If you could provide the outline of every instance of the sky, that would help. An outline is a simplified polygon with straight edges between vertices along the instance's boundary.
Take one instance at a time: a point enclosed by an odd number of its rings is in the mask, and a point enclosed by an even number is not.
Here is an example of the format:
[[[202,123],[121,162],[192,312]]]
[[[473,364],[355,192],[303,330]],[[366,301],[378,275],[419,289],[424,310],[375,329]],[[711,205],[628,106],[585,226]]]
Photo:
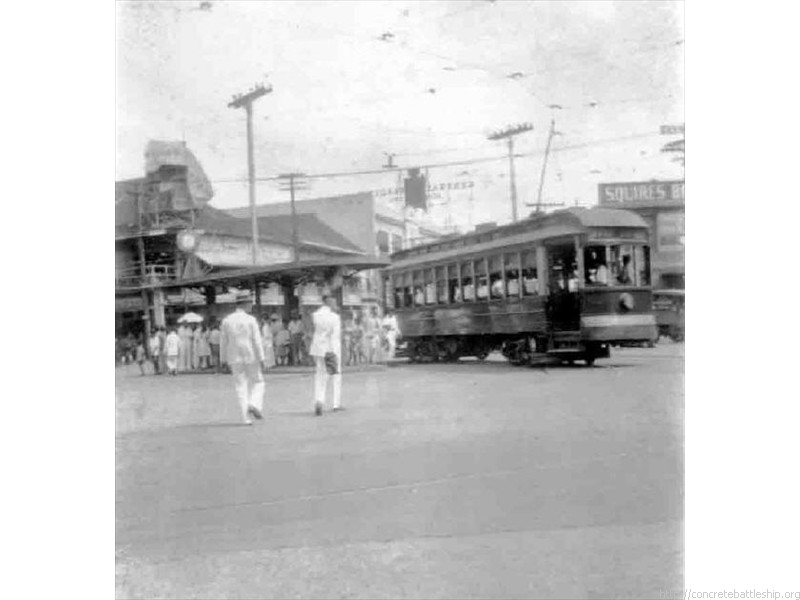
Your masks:
[[[426,167],[430,185],[471,181],[471,187],[437,194],[430,209],[431,220],[465,230],[480,222],[510,222],[511,210],[506,142],[487,140],[488,133],[521,123],[532,123],[533,130],[515,137],[517,185],[521,216],[536,202],[551,119],[558,134],[553,138],[542,190],[543,203],[590,206],[596,204],[598,182],[683,179],[683,168],[660,148],[677,137],[660,135],[659,126],[684,123],[683,74],[683,3],[651,1],[530,2],[519,0],[281,2],[261,1],[183,2],[117,2],[116,179],[142,177],[147,140],[184,140],[201,162],[216,191],[212,204],[221,209],[247,205],[245,111],[227,108],[232,96],[265,82],[274,90],[253,105],[256,177],[271,177],[288,172],[319,174],[380,169],[390,152],[399,167]],[[311,179],[299,199],[397,187],[397,173]],[[286,202],[288,193],[266,180],[257,185],[257,203]],[[436,164],[491,159],[441,168]]]

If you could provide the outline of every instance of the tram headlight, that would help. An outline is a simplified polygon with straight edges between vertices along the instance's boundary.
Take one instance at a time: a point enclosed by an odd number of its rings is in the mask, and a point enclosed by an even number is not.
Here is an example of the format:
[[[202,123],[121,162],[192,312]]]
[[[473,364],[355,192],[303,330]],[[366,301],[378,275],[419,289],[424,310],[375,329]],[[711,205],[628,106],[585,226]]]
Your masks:
[[[625,293],[620,294],[619,301],[619,305],[620,309],[624,312],[630,311],[634,309],[635,305],[634,297],[629,293],[625,292]]]

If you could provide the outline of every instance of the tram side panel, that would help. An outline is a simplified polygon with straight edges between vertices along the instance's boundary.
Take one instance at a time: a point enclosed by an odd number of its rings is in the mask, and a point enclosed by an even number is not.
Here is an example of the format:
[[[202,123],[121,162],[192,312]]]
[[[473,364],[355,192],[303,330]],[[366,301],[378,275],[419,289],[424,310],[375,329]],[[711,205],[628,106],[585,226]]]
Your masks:
[[[630,342],[648,342],[656,339],[657,333],[655,317],[652,311],[652,294],[649,289],[633,288],[609,288],[607,289],[585,289],[582,294],[582,307],[580,319],[582,339],[586,341],[615,343]]]

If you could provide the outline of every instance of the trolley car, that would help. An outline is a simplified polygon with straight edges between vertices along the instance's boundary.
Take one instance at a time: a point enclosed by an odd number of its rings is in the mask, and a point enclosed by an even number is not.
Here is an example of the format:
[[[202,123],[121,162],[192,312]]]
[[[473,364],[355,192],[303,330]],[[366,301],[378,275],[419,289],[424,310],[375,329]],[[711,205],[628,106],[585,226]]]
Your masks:
[[[384,271],[385,306],[395,310],[408,357],[413,361],[456,360],[465,355],[483,359],[497,349],[513,364],[584,361],[591,366],[597,358],[609,357],[611,345],[654,341],[658,336],[653,313],[647,224],[637,214],[628,211],[602,208],[572,208],[532,217],[515,223],[446,239],[392,254],[392,265]]]

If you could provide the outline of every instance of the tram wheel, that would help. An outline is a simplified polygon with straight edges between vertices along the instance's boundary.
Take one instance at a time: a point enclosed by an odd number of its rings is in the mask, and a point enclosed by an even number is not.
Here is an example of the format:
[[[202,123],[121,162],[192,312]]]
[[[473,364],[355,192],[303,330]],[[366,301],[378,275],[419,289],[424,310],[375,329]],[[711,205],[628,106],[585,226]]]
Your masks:
[[[594,357],[586,357],[585,360],[586,366],[591,367],[594,365],[596,358]]]
[[[482,350],[476,354],[476,358],[480,361],[483,361],[488,357],[489,353],[488,351]]]

